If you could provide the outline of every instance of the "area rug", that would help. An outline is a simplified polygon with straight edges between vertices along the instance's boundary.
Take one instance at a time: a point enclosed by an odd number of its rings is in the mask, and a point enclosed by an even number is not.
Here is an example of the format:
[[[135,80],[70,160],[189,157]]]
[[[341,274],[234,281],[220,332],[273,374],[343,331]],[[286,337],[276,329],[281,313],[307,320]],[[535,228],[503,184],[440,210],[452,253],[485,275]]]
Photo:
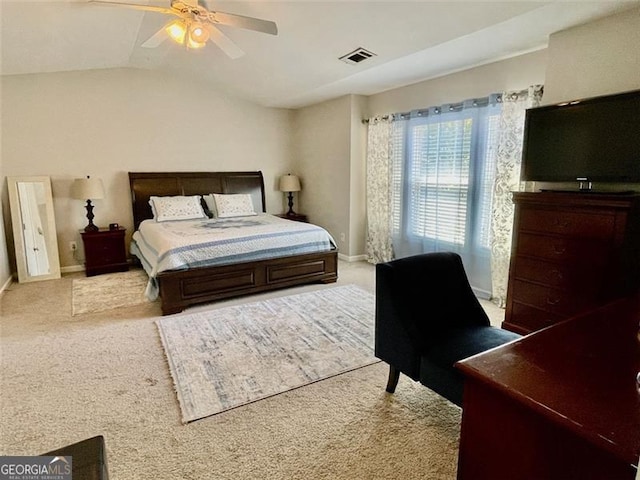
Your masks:
[[[178,316],[161,318],[156,320],[182,413],[182,421],[186,423],[212,415],[377,362],[373,354],[375,305],[373,295],[354,285],[346,285],[252,303]]]
[[[130,271],[107,274],[90,277],[73,279],[72,286],[72,315],[100,312],[122,307],[138,305],[149,301],[144,294],[148,278],[144,270],[136,269]]]

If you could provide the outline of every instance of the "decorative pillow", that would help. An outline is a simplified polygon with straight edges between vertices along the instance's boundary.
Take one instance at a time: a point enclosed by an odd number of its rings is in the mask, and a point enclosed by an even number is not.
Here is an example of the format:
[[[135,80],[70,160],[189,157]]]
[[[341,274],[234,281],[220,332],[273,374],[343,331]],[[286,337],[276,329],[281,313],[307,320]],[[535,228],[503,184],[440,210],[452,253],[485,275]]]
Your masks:
[[[165,196],[161,197],[155,196],[151,196],[149,202],[154,213],[154,217],[157,222],[176,220],[198,219],[207,218],[200,203],[200,196]]]
[[[203,198],[212,218],[216,218],[217,217],[217,213],[215,200],[212,194],[207,194],[209,195],[204,195]]]
[[[251,196],[248,194],[214,194],[216,217],[221,218],[225,218],[243,216],[257,215],[254,208]]]

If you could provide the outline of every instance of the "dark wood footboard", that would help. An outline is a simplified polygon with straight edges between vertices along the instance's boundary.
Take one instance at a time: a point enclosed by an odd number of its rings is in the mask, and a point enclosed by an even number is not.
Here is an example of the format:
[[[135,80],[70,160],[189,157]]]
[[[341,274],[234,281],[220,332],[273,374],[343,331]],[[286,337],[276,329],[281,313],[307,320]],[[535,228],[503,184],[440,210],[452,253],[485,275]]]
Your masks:
[[[292,286],[319,282],[328,283],[337,281],[337,249],[328,252],[300,255],[214,267],[204,267],[187,270],[162,272],[157,277],[159,285],[162,310],[163,315],[177,313],[189,306],[227,298],[273,290]]]

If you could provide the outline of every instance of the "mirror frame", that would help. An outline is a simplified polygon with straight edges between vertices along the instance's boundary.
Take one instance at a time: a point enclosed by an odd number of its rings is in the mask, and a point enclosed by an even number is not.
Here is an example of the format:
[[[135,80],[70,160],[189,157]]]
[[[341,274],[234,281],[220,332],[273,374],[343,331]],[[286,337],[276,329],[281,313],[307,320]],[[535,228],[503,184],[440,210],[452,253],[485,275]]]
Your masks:
[[[15,250],[18,281],[22,283],[61,278],[58,248],[50,176],[16,176],[14,177],[7,177],[7,181]],[[27,264],[22,225],[22,217],[18,192],[18,183],[42,183],[44,187],[47,220],[45,239],[49,264],[49,273],[41,275],[29,275]]]

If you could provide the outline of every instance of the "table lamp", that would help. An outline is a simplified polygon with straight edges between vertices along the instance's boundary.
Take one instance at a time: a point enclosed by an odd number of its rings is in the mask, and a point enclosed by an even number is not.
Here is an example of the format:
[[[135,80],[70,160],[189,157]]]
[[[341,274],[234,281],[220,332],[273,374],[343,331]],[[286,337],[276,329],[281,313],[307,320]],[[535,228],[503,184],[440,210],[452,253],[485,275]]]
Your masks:
[[[293,209],[293,192],[297,192],[301,190],[300,179],[295,175],[288,174],[280,177],[279,186],[279,190],[283,192],[288,192],[288,205],[289,209],[286,215],[291,216],[296,215]]]

